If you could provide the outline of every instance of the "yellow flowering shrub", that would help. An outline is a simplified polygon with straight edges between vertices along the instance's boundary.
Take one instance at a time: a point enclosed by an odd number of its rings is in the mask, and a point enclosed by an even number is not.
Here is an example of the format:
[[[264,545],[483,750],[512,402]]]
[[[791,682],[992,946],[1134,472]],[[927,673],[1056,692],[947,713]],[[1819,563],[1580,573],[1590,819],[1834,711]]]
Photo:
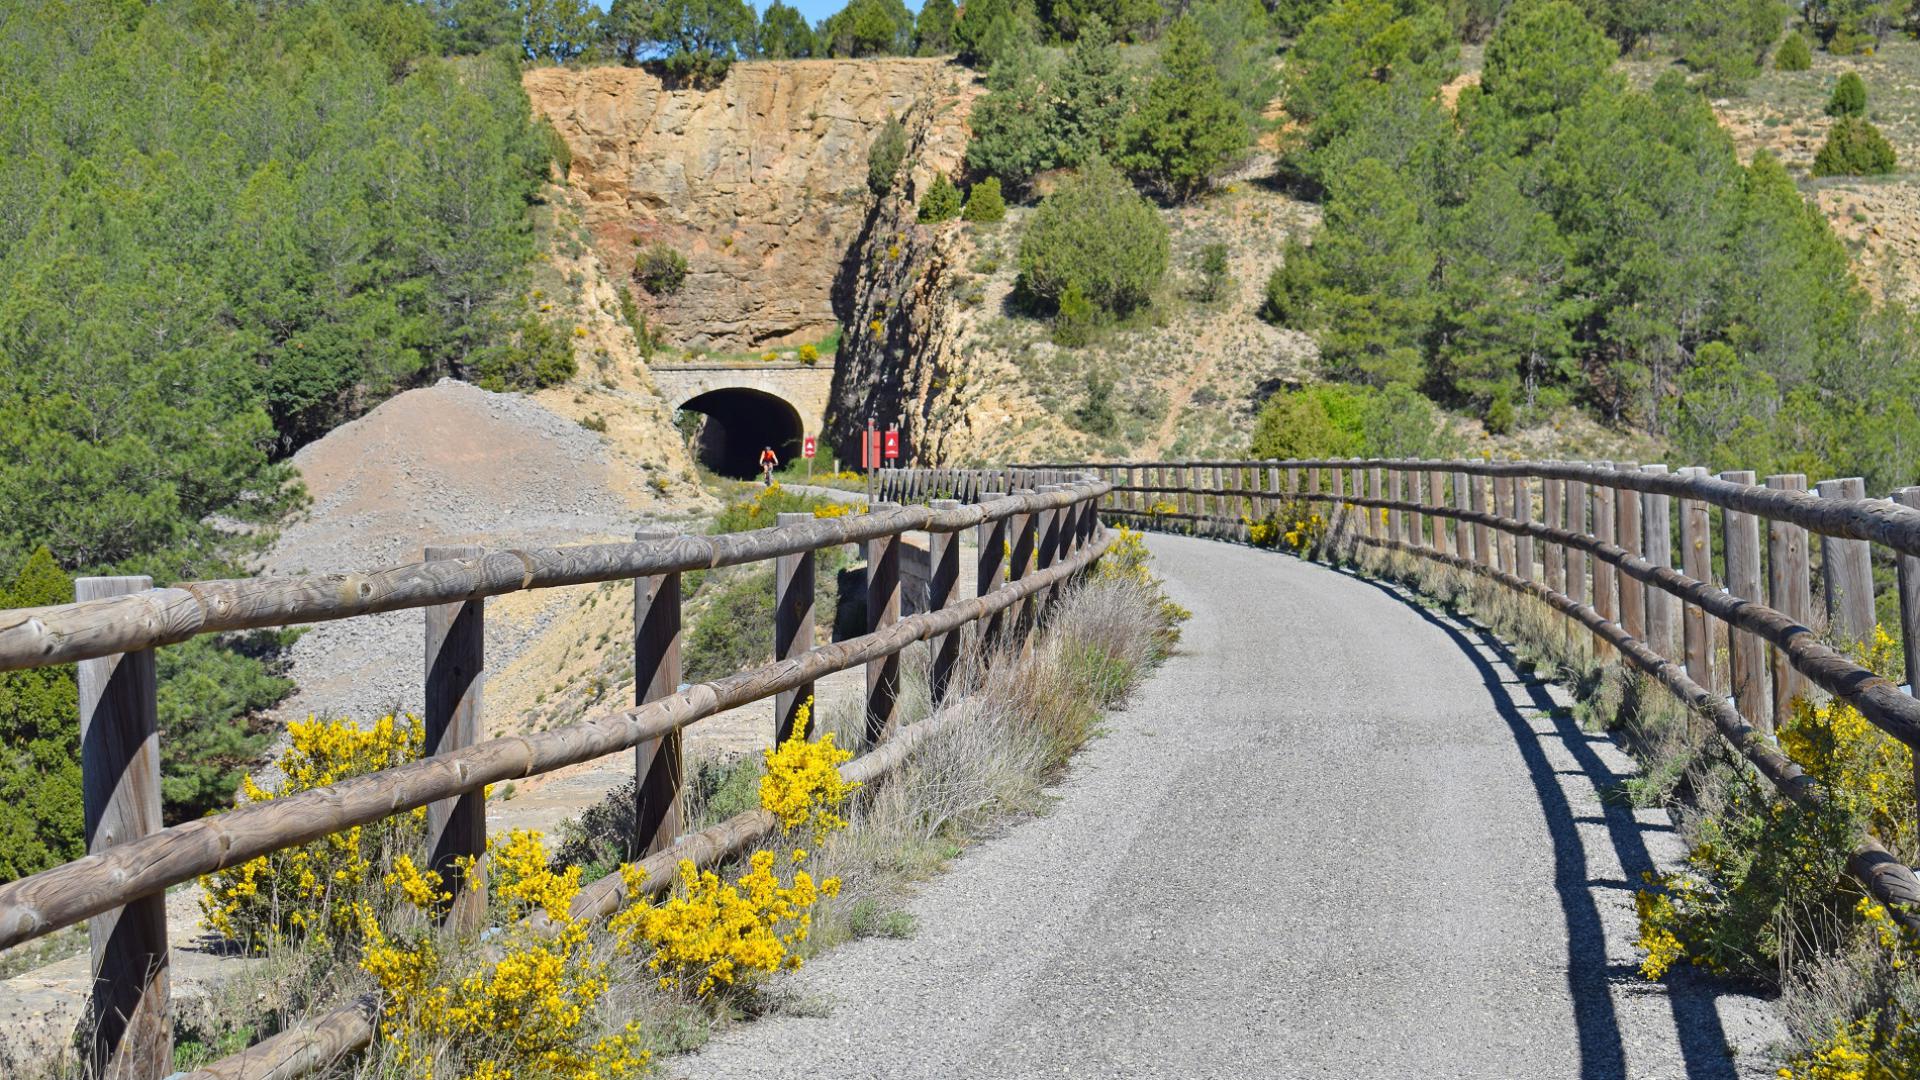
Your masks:
[[[593,1010],[609,987],[608,963],[596,956],[587,920],[570,918],[567,910],[580,889],[580,868],[551,869],[540,833],[516,829],[502,842],[489,843],[490,884],[504,924],[483,951],[446,949],[423,917],[411,933],[389,933],[364,903],[358,909],[364,943],[361,965],[380,984],[383,1011],[382,1034],[395,1073],[424,1080],[459,1077],[498,1080],[614,1080],[643,1073],[649,1060],[636,1023],[608,1031]],[[444,893],[439,875],[402,858],[383,881],[394,896],[425,917]],[[550,929],[536,929],[528,918],[537,911],[548,917]]]
[[[610,923],[618,952],[645,956],[645,967],[658,975],[662,988],[687,990],[700,997],[802,963],[794,948],[807,940],[817,900],[838,894],[839,881],[831,877],[816,884],[803,866],[809,851],[794,847],[783,859],[770,849],[754,853],[746,873],[731,883],[682,859],[675,891],[663,904],[648,903],[644,871],[631,866],[621,868],[630,905]],[[848,823],[840,811],[854,787],[839,775],[837,766],[852,754],[835,746],[832,732],[811,743],[805,737],[814,702],[809,698],[797,711],[793,736],[765,753],[766,771],[760,786],[760,806],[776,816],[787,833],[808,832],[816,845]],[[790,870],[791,880],[783,880],[777,870],[782,863]]]
[[[1815,1042],[1808,1052],[1777,1071],[1782,1080],[1920,1080],[1920,1018],[1905,1010],[1894,1010],[1890,1018],[1876,1012],[1849,1023],[1834,1021],[1830,1035]]]
[[[1779,733],[1780,749],[1829,791],[1856,802],[1867,827],[1895,851],[1913,849],[1915,796],[1912,750],[1870,723],[1856,708],[1836,698],[1820,706],[1801,697],[1794,701],[1792,717]],[[1892,675],[1901,665],[1896,642],[1877,625],[1872,641],[1854,651],[1855,663],[1879,674]]]
[[[806,940],[811,928],[811,909],[820,897],[838,895],[838,879],[828,879],[817,886],[805,870],[793,869],[791,884],[784,884],[776,873],[776,853],[764,850],[753,854],[748,872],[735,882],[724,882],[715,872],[698,870],[689,859],[679,863],[680,880],[673,896],[659,906],[638,901],[615,917],[611,925],[620,952],[647,954],[646,968],[658,974],[663,989],[688,989],[702,997],[721,987],[738,985],[753,976],[801,966],[801,959],[792,949]],[[623,871],[630,900],[639,900],[645,888],[642,872],[627,866]],[[792,859],[805,859],[804,851],[796,851]]]
[[[819,519],[845,516],[856,511],[850,504],[842,503],[823,503],[814,507],[812,512],[815,518]],[[858,512],[864,512],[863,506]]]
[[[819,358],[819,351],[816,345],[809,343],[800,346],[798,352],[798,360],[805,364],[815,364]]]
[[[203,877],[200,903],[205,926],[224,938],[256,951],[294,934],[310,937],[324,946],[355,932],[361,921],[354,902],[384,874],[398,852],[417,848],[424,838],[424,808],[367,826],[354,827],[307,844],[267,855]],[[281,779],[265,790],[249,778],[243,780],[241,802],[257,804],[419,759],[425,731],[414,717],[386,717],[364,729],[347,719],[295,722],[288,726],[289,745],[276,762]]]
[[[1130,582],[1150,591],[1156,597],[1161,625],[1156,635],[1163,646],[1168,647],[1179,640],[1179,625],[1191,618],[1191,612],[1165,596],[1160,580],[1151,570],[1151,556],[1145,544],[1143,532],[1117,525],[1115,539],[1098,561],[1094,573],[1095,579]]]
[[[804,737],[811,718],[813,699],[809,698],[797,708],[792,736],[778,746],[764,750],[765,772],[760,781],[760,800],[762,807],[775,815],[788,832],[810,831],[817,845],[832,831],[846,827],[847,821],[837,812],[857,785],[842,779],[837,767],[854,755],[836,746],[834,733],[829,732],[811,743]]]

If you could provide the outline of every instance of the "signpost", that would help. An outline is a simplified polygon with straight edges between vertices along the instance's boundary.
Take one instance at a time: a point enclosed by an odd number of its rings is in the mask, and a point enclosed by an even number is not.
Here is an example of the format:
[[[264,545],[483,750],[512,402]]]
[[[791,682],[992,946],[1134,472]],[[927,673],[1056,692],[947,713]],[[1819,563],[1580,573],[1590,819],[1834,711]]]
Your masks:
[[[802,453],[807,462],[807,483],[811,485],[813,465],[813,460],[816,455],[816,440],[814,435],[806,435],[803,440]]]

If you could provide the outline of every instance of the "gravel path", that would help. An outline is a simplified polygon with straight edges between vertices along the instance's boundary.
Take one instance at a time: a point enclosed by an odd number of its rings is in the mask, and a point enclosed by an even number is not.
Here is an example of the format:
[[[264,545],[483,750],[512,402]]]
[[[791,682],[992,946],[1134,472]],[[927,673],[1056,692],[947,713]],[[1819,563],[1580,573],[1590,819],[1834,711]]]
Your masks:
[[[1497,644],[1376,584],[1270,553],[1182,537],[1150,539],[1175,599],[1195,610],[1182,648],[1079,759],[1053,812],[970,850],[911,904],[920,929],[912,939],[856,941],[810,964],[787,984],[815,1016],[781,1015],[738,1026],[668,1069],[688,1078],[869,1077],[1738,1077],[1770,1075],[1760,1052],[1781,1033],[1765,1004],[1692,979],[1669,989],[1638,978],[1632,894],[1642,870],[1672,864],[1681,846],[1662,814],[1603,804],[1598,793],[1626,775],[1632,764],[1607,739],[1579,731],[1548,688],[1515,673]]]

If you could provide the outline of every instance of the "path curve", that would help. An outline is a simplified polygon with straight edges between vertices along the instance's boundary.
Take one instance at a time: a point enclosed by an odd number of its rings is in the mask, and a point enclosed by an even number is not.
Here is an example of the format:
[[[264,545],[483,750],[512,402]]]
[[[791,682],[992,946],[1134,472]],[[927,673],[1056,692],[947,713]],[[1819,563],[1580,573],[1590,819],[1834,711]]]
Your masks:
[[[1764,1004],[1688,977],[1671,990],[1638,978],[1632,893],[1644,868],[1670,866],[1681,846],[1662,813],[1604,804],[1598,794],[1630,771],[1632,762],[1604,738],[1580,731],[1549,688],[1517,675],[1495,642],[1378,584],[1270,552],[1182,537],[1149,538],[1172,597],[1194,610],[1182,647],[1075,763],[1054,811],[971,849],[910,904],[920,929],[911,939],[855,941],[790,977],[798,996],[827,1003],[824,1016],[776,1016],[737,1026],[668,1069],[687,1078],[1390,1077],[1769,1077],[1761,1050],[1781,1034]]]

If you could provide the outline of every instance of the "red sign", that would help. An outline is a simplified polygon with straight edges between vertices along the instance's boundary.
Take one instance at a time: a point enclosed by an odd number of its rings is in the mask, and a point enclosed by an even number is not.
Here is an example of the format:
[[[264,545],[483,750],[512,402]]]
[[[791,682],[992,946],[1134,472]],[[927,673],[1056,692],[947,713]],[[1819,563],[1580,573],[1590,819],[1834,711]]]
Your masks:
[[[885,444],[884,455],[887,460],[894,460],[900,458],[900,434],[897,428],[891,427],[885,432]]]
[[[815,437],[811,435],[806,435],[803,441],[803,448],[802,453],[805,458],[813,458],[816,454],[816,444]]]
[[[879,432],[870,427],[863,440],[862,451],[862,467],[869,469],[878,468],[881,464],[881,437]]]

